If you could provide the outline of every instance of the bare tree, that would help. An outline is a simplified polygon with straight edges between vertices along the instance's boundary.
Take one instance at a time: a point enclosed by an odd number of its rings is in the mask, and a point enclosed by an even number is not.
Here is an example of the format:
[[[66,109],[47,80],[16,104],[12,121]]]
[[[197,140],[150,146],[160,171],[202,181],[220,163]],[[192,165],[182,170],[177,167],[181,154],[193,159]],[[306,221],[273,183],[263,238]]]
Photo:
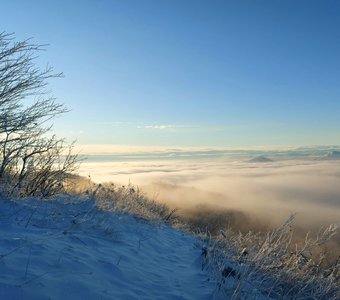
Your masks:
[[[44,69],[36,67],[35,61],[40,51],[44,50],[44,45],[33,44],[30,39],[15,43],[13,34],[2,33],[0,35],[0,183],[7,185],[6,192],[11,193],[17,193],[22,195],[51,196],[60,191],[69,173],[74,171],[78,161],[77,156],[71,153],[72,146],[68,147],[63,140],[51,134],[52,125],[51,121],[57,116],[66,112],[65,106],[56,102],[46,89],[49,79],[61,77],[63,73],[55,73],[52,67],[48,66]]]

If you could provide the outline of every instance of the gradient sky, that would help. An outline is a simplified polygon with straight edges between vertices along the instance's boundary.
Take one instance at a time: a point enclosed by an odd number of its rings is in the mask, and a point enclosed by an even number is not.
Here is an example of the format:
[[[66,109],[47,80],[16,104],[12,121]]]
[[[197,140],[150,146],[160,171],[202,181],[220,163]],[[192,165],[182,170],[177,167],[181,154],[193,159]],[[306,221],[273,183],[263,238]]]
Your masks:
[[[36,62],[43,66],[48,62],[58,71],[64,71],[65,78],[51,81],[50,88],[59,101],[64,103],[73,111],[56,120],[55,129],[59,135],[78,140],[78,144],[115,144],[175,146],[240,146],[275,145],[340,144],[340,1],[317,1],[307,0],[293,1],[257,0],[241,1],[155,1],[111,1],[107,0],[79,1],[20,1],[1,1],[0,18],[1,30],[15,33],[17,41],[32,36],[35,42],[51,44]]]

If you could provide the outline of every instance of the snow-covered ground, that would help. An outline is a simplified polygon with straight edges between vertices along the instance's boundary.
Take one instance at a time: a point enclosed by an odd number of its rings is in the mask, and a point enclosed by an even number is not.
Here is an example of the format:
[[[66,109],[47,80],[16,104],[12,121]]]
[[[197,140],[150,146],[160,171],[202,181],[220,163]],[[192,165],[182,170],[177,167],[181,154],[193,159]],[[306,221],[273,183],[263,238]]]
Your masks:
[[[164,225],[150,223],[142,219],[125,214],[103,211],[99,211],[90,199],[71,198],[64,196],[52,201],[45,201],[34,199],[18,200],[0,199],[0,299],[169,299],[204,299],[221,298],[216,292],[216,285],[202,268],[201,243],[193,237],[180,231]]]

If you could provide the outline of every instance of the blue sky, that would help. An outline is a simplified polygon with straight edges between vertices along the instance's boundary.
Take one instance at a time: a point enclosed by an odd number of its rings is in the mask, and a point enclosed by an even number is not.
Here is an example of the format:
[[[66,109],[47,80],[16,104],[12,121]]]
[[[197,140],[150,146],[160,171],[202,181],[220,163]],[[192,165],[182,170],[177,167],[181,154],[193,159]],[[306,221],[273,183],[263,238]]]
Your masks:
[[[51,44],[36,62],[43,66],[48,62],[58,71],[64,71],[65,78],[51,81],[50,88],[59,101],[64,103],[73,111],[55,121],[55,129],[58,134],[72,139],[77,138],[79,144],[113,144],[175,146],[243,146],[278,145],[340,144],[340,1],[249,1],[59,1],[12,1],[1,2],[0,18],[2,30],[15,33],[18,40],[33,36],[35,42]]]

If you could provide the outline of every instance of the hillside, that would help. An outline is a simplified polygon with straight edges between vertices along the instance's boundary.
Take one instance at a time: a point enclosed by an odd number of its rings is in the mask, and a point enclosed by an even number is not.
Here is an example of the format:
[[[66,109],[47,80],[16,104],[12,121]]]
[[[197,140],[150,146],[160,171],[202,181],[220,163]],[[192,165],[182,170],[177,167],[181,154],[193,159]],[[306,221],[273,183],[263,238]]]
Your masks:
[[[330,152],[326,155],[326,159],[333,160],[340,160],[340,151],[335,151],[335,150]]]
[[[248,162],[253,163],[260,163],[273,162],[273,160],[265,156],[261,156],[263,155],[259,156],[253,158],[248,161]]]
[[[0,233],[1,237],[0,250],[0,299],[174,299],[212,299],[215,287],[207,273],[202,271],[201,242],[191,236],[165,225],[154,224],[127,214],[101,211],[96,208],[92,200],[78,198],[60,197],[54,201],[45,201],[33,199],[16,201],[0,200]]]
[[[287,242],[290,238],[292,217],[280,227],[269,233],[264,240],[256,235],[234,236],[229,232],[221,231],[220,236],[212,237],[207,233],[194,236],[169,226],[172,214],[164,207],[144,198],[132,188],[112,190],[107,194],[107,189],[98,187],[90,196],[77,196],[59,195],[55,200],[41,200],[34,198],[26,198],[17,200],[0,197],[0,299],[183,299],[283,299],[290,299],[294,294],[296,299],[337,299],[339,292],[338,279],[339,263],[327,270],[322,270],[306,256],[311,242],[295,254],[291,252]],[[328,228],[315,243],[319,245],[328,237],[334,235],[338,226]],[[252,248],[242,248],[246,243],[252,244]]]

